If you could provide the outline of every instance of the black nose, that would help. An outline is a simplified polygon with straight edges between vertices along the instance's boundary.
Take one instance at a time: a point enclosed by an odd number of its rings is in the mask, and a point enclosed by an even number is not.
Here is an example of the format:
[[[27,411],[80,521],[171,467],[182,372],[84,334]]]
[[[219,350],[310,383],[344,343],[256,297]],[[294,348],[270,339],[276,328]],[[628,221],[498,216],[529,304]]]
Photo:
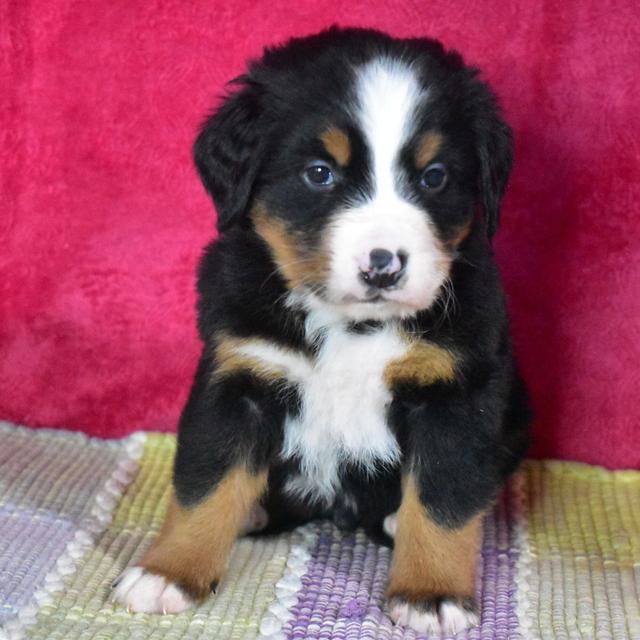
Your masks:
[[[369,264],[367,269],[360,272],[360,277],[364,283],[371,287],[382,289],[389,288],[397,284],[404,273],[407,260],[407,255],[403,250],[399,251],[395,254],[388,250],[381,248],[374,248],[369,255]]]
[[[392,262],[393,258],[393,254],[389,251],[385,249],[377,248],[370,251],[370,266],[373,270],[380,271],[384,269],[388,265]]]

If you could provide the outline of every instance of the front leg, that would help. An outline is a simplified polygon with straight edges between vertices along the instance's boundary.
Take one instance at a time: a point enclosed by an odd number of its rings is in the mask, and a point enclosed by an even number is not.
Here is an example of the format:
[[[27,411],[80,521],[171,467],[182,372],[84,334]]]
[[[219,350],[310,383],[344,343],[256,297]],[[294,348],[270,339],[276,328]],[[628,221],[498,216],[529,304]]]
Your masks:
[[[414,473],[410,472],[403,480],[403,497],[395,522],[395,541],[388,593],[391,617],[397,623],[424,632],[437,632],[454,633],[479,622],[475,601],[475,587],[476,565],[481,545],[482,521],[481,513],[475,516],[459,528],[449,529],[438,524],[429,514],[421,498]]]
[[[392,407],[392,418],[399,430],[406,434],[406,458],[401,505],[396,515],[385,520],[385,530],[395,536],[395,549],[391,568],[388,595],[391,617],[397,622],[420,631],[454,633],[477,623],[479,614],[475,598],[476,568],[482,542],[482,518],[493,502],[517,456],[504,444],[500,397],[486,393],[486,389],[464,391],[455,385],[438,384],[413,394],[412,401],[396,401]]]
[[[138,564],[127,569],[114,584],[113,598],[131,610],[141,612],[179,613],[214,591],[224,576],[234,542],[245,529],[253,510],[266,490],[269,463],[280,442],[285,409],[275,390],[267,383],[242,370],[222,377],[209,361],[203,358],[187,405],[181,420],[174,471],[173,492],[159,537]]]

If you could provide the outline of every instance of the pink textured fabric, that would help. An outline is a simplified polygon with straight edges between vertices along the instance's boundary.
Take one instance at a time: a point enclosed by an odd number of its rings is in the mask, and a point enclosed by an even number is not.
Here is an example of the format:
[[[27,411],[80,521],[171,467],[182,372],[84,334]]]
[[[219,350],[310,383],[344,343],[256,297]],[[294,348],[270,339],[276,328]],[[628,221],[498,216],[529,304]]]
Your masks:
[[[173,430],[189,387],[199,349],[194,326],[194,269],[202,247],[212,237],[214,214],[192,167],[190,149],[198,125],[230,78],[241,72],[245,58],[258,55],[263,46],[334,24],[379,27],[399,36],[435,35],[480,66],[500,96],[516,138],[516,168],[503,211],[503,223],[496,245],[508,292],[518,353],[537,408],[535,453],[621,467],[640,467],[640,439],[635,435],[640,414],[640,249],[639,182],[640,24],[635,0],[606,3],[596,0],[425,3],[409,1],[237,2],[6,0],[0,6],[0,121],[2,182],[0,276],[0,417],[29,424],[67,427],[113,437],[139,428]]]

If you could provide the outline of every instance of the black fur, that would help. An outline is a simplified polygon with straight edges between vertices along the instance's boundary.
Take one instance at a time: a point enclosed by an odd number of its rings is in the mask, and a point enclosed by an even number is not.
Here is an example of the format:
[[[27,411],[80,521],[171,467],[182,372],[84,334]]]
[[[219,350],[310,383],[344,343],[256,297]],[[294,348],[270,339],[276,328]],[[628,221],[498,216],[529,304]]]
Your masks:
[[[410,197],[428,207],[439,233],[445,240],[466,222],[472,230],[459,249],[450,275],[457,304],[446,313],[438,303],[405,323],[406,329],[461,354],[461,367],[455,382],[422,387],[407,385],[394,389],[388,420],[402,448],[404,464],[415,467],[422,498],[433,519],[445,527],[457,527],[488,506],[526,451],[530,416],[526,394],[514,364],[502,290],[490,243],[498,225],[500,204],[511,168],[511,132],[500,117],[493,94],[456,53],[446,52],[439,43],[429,40],[395,40],[374,31],[334,29],[269,51],[238,81],[237,90],[203,126],[195,146],[195,158],[202,180],[217,206],[221,238],[207,248],[199,270],[199,331],[205,346],[191,394],[181,419],[174,480],[179,502],[190,506],[203,498],[232,464],[248,461],[252,469],[271,467],[270,490],[265,502],[271,514],[270,530],[317,516],[332,516],[346,529],[362,523],[372,532],[379,531],[383,517],[397,508],[400,498],[400,468],[372,473],[349,467],[342,471],[343,494],[353,496],[359,508],[353,514],[340,498],[329,511],[281,496],[280,488],[296,462],[278,460],[285,414],[297,412],[300,400],[295,389],[266,383],[246,375],[220,380],[214,376],[215,335],[221,330],[239,337],[259,337],[313,354],[304,334],[304,312],[286,306],[287,287],[266,246],[253,229],[249,213],[258,198],[296,234],[302,244],[313,248],[335,203],[367,189],[367,148],[350,122],[345,108],[353,98],[352,66],[384,53],[415,61],[432,96],[428,108],[419,117],[445,133],[446,144],[439,154],[455,174],[451,186],[440,198],[416,191]],[[327,156],[317,139],[318,129],[333,122],[350,132],[352,157],[340,186],[331,195],[308,194],[297,169],[310,157]],[[354,334],[380,330],[379,321],[352,323]],[[409,155],[402,159],[404,172],[413,179],[416,171]]]

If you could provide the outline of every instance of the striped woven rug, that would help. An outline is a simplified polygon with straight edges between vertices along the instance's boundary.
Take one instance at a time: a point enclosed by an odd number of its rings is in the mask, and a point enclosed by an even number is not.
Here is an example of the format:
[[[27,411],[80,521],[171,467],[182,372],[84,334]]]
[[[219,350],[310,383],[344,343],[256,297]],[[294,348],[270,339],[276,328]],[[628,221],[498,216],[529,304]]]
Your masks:
[[[176,439],[171,435],[137,434],[121,440],[104,441],[62,431],[30,430],[0,422],[0,637],[12,639],[208,639],[410,639],[425,637],[392,625],[384,608],[384,593],[390,554],[359,533],[343,534],[328,523],[318,522],[273,539],[245,539],[236,543],[229,574],[215,597],[191,612],[173,616],[130,614],[109,602],[109,585],[127,564],[142,555],[159,529],[169,489],[171,461]],[[482,625],[456,637],[469,640],[510,639],[640,639],[640,472],[611,472],[575,463],[527,461],[486,521],[478,593],[482,606]]]

